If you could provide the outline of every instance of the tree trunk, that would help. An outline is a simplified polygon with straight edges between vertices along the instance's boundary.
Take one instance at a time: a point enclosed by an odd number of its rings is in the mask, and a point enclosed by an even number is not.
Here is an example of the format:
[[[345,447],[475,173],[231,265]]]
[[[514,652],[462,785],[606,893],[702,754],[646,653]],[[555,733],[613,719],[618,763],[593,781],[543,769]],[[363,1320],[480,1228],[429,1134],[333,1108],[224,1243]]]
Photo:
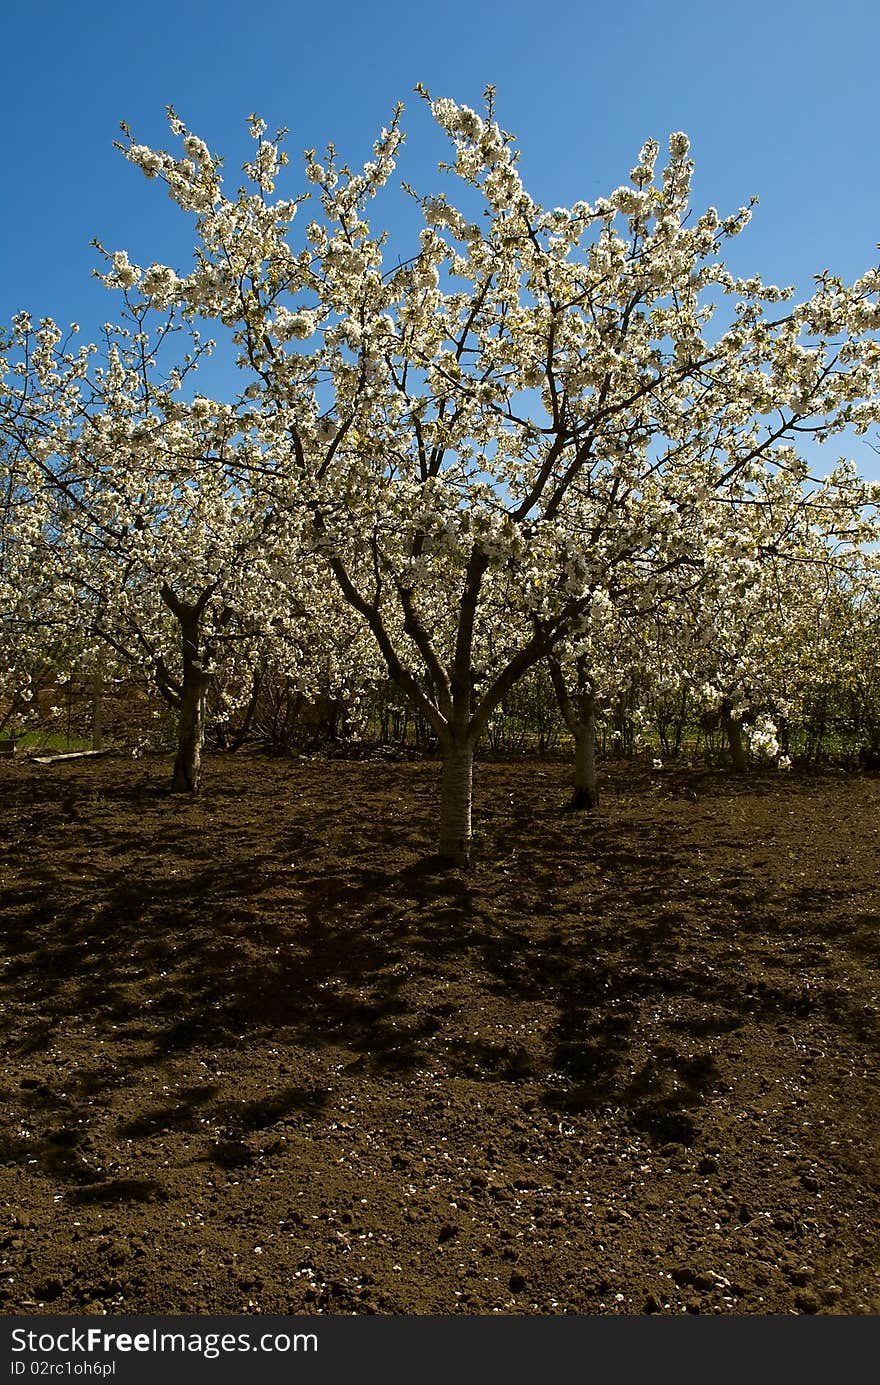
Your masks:
[[[466,870],[470,864],[472,791],[474,743],[471,738],[451,737],[443,743],[443,758],[441,778],[439,855],[454,867]]]
[[[100,752],[103,748],[103,719],[102,714],[103,708],[102,704],[103,696],[103,678],[100,672],[96,671],[93,675],[92,682],[92,715],[91,746],[93,750]]]
[[[732,717],[729,713],[725,713],[722,718],[724,728],[731,756],[733,769],[737,773],[745,773],[748,769],[748,762],[742,730],[742,724],[740,720]]]
[[[263,685],[263,675],[259,669],[255,672],[250,699],[242,723],[229,748],[233,753],[238,751],[244,743],[250,730],[256,711]]]
[[[598,806],[599,797],[596,764],[596,699],[585,659],[579,658],[576,663],[577,687],[575,694],[570,695],[560,659],[551,654],[548,658],[548,665],[559,708],[574,741],[575,753],[573,790],[570,807],[577,810],[591,810]]]
[[[581,718],[572,729],[575,746],[575,761],[573,793],[571,803],[572,808],[579,810],[591,810],[597,807],[599,800],[596,761],[596,730],[595,699],[591,698],[582,698]]]
[[[185,678],[178,723],[177,750],[173,768],[172,792],[196,794],[200,790],[201,757],[205,736],[205,711],[207,690],[209,679],[202,671]]]
[[[181,602],[178,617],[181,628],[182,643],[183,673],[178,721],[178,735],[172,782],[171,792],[197,794],[200,788],[201,756],[204,743],[207,694],[212,675],[202,661],[200,646],[200,627],[199,616],[193,608],[185,607]]]

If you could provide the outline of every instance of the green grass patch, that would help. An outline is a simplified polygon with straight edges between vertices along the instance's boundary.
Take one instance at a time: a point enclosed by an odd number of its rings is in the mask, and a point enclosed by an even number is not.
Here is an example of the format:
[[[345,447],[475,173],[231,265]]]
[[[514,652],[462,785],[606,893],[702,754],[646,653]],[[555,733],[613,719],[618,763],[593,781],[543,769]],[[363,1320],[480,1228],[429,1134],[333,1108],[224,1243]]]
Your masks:
[[[42,751],[57,753],[65,753],[92,749],[90,740],[79,737],[69,737],[64,733],[46,732],[36,730],[25,734],[16,740],[16,753]]]

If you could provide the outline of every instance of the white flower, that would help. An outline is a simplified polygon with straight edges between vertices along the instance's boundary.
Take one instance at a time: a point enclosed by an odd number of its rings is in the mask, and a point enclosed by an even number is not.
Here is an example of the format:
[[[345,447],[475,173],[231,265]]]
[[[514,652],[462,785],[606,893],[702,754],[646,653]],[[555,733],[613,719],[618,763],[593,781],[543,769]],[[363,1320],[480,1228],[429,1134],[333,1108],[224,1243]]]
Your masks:
[[[773,760],[780,754],[780,747],[777,737],[777,729],[775,724],[769,716],[763,715],[758,717],[753,725],[744,728],[751,752],[757,757]]]
[[[159,306],[163,306],[169,302],[180,282],[176,274],[170,267],[159,264],[154,264],[145,271],[142,282],[143,293],[156,300]]]
[[[483,123],[479,116],[470,107],[463,106],[458,109],[453,128],[456,133],[462,136],[476,141],[480,139],[483,133]]]
[[[432,113],[436,121],[441,125],[445,125],[454,120],[456,115],[457,109],[455,104],[450,98],[439,98],[432,103]]]
[[[121,287],[125,289],[134,287],[138,282],[140,272],[137,266],[131,264],[125,251],[115,251],[112,256],[113,270],[116,282]]]
[[[644,215],[650,207],[650,202],[647,195],[632,187],[622,186],[613,191],[610,199],[615,208],[625,215],[630,216]]]
[[[205,162],[211,159],[207,145],[200,139],[194,135],[188,134],[183,142],[183,148],[189,157],[199,163]]]
[[[162,158],[147,146],[143,145],[132,145],[127,152],[127,157],[140,168],[147,177],[151,178],[156,176],[162,168]]]
[[[316,327],[316,314],[305,310],[291,312],[283,306],[276,307],[274,320],[272,324],[272,332],[279,342],[289,341],[293,338],[305,339],[314,334]]]

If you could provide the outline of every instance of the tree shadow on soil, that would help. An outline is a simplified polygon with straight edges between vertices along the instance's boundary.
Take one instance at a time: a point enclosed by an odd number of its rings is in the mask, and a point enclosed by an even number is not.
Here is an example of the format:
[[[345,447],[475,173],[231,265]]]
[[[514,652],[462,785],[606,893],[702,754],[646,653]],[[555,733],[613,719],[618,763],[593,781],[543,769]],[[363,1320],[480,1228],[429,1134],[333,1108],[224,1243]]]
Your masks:
[[[417,804],[400,832],[384,799],[385,820],[360,825],[360,847],[347,850],[347,819],[332,800],[273,822],[259,806],[250,820],[233,793],[220,791],[188,813],[145,785],[116,784],[105,789],[119,806],[108,821],[85,822],[37,794],[36,811],[67,814],[76,846],[48,862],[42,879],[6,890],[5,1031],[11,1052],[23,1060],[51,1047],[65,1025],[91,1026],[101,1037],[101,1056],[66,1085],[23,1082],[17,1095],[43,1130],[36,1141],[6,1133],[0,1156],[12,1163],[33,1159],[81,1200],[150,1199],[162,1190],[110,1177],[89,1162],[89,1110],[158,1062],[260,1040],[340,1052],[349,1067],[400,1078],[438,1071],[477,1081],[515,1083],[558,1114],[615,1107],[631,1128],[660,1144],[692,1145],[699,1137],[702,1106],[724,1087],[718,1057],[727,1036],[748,1023],[822,1015],[859,1031],[858,1009],[830,985],[810,984],[797,971],[758,980],[743,971],[741,926],[720,906],[741,882],[741,871],[711,901],[683,881],[692,870],[690,847],[662,824],[575,823],[544,798],[518,813],[487,805],[484,859],[498,864],[466,879],[429,854],[431,816]],[[260,1101],[231,1100],[205,1081],[119,1125],[119,1137],[137,1142],[168,1131],[212,1132],[204,1157],[230,1170],[250,1163],[249,1135],[327,1116],[328,1095],[316,1087],[282,1084]],[[646,1048],[643,1017],[663,1014],[665,1043]],[[519,1034],[492,1020],[514,1005],[525,1018]],[[379,768],[397,788],[402,767]],[[488,1017],[482,1033],[473,1016],[478,1001]]]

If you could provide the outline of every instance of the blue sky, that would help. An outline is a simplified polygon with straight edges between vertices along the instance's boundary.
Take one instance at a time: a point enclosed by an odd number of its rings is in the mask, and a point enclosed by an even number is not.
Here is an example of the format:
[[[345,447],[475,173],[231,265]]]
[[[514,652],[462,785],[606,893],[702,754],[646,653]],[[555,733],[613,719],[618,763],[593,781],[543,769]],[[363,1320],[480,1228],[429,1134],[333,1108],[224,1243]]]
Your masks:
[[[187,266],[192,243],[191,224],[112,147],[123,118],[143,143],[165,143],[167,103],[234,168],[247,153],[246,115],[257,110],[272,126],[288,126],[290,156],[332,140],[352,162],[365,157],[396,101],[406,101],[408,139],[401,172],[422,190],[431,190],[443,149],[412,89],[416,82],[479,108],[485,83],[496,84],[499,121],[520,138],[523,181],[548,206],[593,199],[625,181],[644,138],[686,130],[696,164],[694,204],[731,212],[755,193],[761,198],[751,225],[734,247],[733,268],[810,291],[813,275],[825,268],[851,279],[877,261],[880,235],[876,83],[880,12],[875,0],[765,0],[713,5],[701,0],[630,0],[626,6],[571,0],[549,5],[523,0],[480,6],[337,0],[331,5],[247,5],[238,0],[176,0],[128,7],[91,0],[47,0],[37,7],[8,6],[3,25],[7,62],[0,98],[5,210],[0,218],[0,322],[20,308],[80,323],[86,335],[114,313],[114,298],[89,276],[97,261],[90,239],[130,250],[133,259]],[[868,474],[880,476],[880,460],[864,440],[824,448],[822,462],[846,450]]]

